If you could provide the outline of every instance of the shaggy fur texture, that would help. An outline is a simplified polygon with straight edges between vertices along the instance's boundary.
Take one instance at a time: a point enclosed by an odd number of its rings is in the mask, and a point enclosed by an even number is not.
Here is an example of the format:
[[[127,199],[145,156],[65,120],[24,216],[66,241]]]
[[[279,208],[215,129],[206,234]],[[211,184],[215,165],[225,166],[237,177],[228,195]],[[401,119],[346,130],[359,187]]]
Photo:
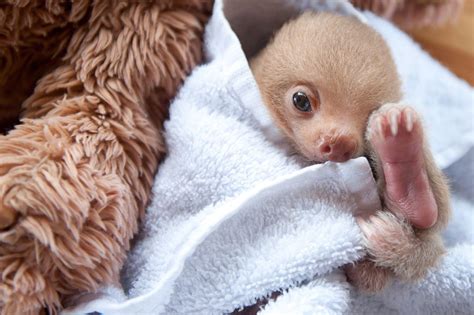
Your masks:
[[[349,0],[357,7],[372,11],[379,15],[392,20],[402,27],[407,29],[428,26],[439,26],[454,21],[458,16],[463,5],[463,0]]]
[[[66,298],[81,292],[91,292],[103,285],[117,283],[120,269],[149,197],[151,184],[159,161],[166,151],[160,130],[167,111],[167,104],[186,75],[201,58],[201,34],[211,7],[211,0],[102,1],[9,0],[0,4],[0,126],[4,127],[17,119],[22,104],[21,122],[0,139],[0,309],[2,314],[35,314],[46,308],[53,313],[61,309]]]

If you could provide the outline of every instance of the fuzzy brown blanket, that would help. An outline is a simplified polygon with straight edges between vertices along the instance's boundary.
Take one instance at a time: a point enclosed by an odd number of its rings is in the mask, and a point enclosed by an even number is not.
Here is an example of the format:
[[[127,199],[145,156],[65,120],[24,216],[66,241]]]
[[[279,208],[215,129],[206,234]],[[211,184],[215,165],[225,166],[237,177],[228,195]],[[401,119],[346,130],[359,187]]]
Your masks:
[[[167,113],[168,101],[174,95],[185,76],[201,59],[201,37],[212,3],[208,0],[115,1],[6,0],[0,2],[0,130],[9,130],[20,116],[21,121],[4,135],[0,135],[0,314],[37,314],[44,308],[54,313],[61,309],[72,295],[97,290],[100,286],[116,283],[124,258],[149,198],[151,184],[159,162],[166,150],[160,131]]]

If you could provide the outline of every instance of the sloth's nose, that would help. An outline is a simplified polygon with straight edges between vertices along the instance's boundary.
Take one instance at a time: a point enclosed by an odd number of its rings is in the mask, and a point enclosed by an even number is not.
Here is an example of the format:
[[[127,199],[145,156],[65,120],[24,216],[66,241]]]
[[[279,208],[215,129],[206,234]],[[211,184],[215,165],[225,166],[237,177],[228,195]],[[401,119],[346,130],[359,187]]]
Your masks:
[[[337,162],[344,162],[350,159],[354,154],[356,150],[356,143],[350,136],[341,135],[333,139],[325,139],[319,144],[318,148],[322,156],[326,159],[330,161]]]

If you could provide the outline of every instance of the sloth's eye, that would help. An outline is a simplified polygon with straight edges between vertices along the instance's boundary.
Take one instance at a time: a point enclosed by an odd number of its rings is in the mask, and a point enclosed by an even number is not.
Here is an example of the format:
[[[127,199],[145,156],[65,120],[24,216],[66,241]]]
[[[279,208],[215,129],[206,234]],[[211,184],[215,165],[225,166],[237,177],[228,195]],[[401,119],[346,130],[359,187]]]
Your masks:
[[[294,106],[300,111],[305,112],[311,112],[311,110],[312,110],[310,101],[306,94],[303,92],[299,91],[299,92],[294,93],[292,98]]]

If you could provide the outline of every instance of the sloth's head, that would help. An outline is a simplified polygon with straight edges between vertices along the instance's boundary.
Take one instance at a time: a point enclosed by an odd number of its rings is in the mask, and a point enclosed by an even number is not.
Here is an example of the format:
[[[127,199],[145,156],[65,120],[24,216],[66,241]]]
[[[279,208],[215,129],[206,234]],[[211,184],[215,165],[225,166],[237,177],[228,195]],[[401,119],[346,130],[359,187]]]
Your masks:
[[[400,100],[400,85],[398,75],[389,50],[382,37],[368,26],[353,18],[325,13],[306,13],[286,24],[278,31],[273,39],[250,64],[264,101],[276,123],[293,142],[298,151],[308,159],[315,162],[332,161],[341,162],[363,154],[365,145],[364,136],[368,118],[371,112],[385,103]]]

